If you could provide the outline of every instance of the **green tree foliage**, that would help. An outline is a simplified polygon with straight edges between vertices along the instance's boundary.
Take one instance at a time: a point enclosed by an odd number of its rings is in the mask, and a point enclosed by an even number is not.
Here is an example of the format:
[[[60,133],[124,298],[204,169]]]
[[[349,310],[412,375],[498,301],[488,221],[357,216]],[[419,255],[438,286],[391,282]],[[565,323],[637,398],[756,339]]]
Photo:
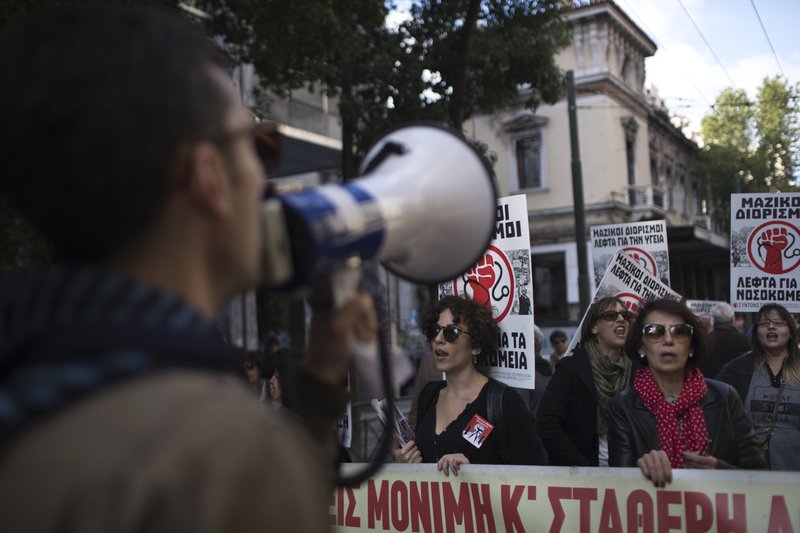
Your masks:
[[[701,131],[704,143],[697,165],[698,174],[708,178],[709,210],[716,223],[727,231],[730,223],[730,194],[736,192],[750,193],[798,191],[797,173],[800,163],[800,131],[798,120],[800,85],[790,85],[780,76],[764,79],[754,102],[749,99],[744,90],[725,89],[718,96],[712,111],[701,120]]]
[[[568,43],[567,30],[558,13],[564,2],[531,0],[479,0],[417,1],[410,4],[410,17],[395,28],[387,28],[385,18],[393,6],[381,0],[302,0],[288,3],[280,0],[206,0],[199,4],[213,14],[208,27],[227,41],[240,59],[253,63],[266,88],[282,96],[292,89],[320,84],[327,93],[340,96],[345,152],[361,153],[386,130],[400,123],[416,120],[446,122],[460,130],[464,121],[477,112],[489,113],[517,102],[520,87],[529,86],[535,89],[526,104],[533,107],[541,100],[554,103],[562,93],[562,74],[554,62],[555,54]]]

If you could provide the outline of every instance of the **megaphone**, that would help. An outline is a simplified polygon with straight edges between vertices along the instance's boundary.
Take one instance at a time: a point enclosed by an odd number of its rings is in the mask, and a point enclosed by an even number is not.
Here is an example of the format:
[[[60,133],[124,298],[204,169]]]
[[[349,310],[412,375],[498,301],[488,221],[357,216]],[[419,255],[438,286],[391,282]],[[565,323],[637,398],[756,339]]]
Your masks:
[[[367,152],[359,171],[360,177],[344,184],[328,184],[307,190],[269,198],[263,204],[265,284],[270,288],[291,290],[311,286],[326,279],[354,259],[364,262],[376,260],[399,277],[417,283],[435,283],[454,278],[472,266],[486,250],[495,230],[497,194],[494,181],[486,161],[460,133],[437,124],[418,123],[397,127],[386,134]]]

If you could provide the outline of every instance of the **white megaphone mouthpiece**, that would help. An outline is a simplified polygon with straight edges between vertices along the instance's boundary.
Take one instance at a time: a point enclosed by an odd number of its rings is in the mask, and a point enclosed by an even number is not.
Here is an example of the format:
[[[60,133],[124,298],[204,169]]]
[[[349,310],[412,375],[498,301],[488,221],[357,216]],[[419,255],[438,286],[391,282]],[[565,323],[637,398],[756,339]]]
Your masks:
[[[389,270],[400,277],[416,283],[435,283],[456,277],[474,264],[485,251],[494,233],[497,194],[491,173],[484,159],[461,134],[437,124],[421,123],[398,127],[385,135],[367,152],[360,170],[361,177],[345,184],[328,184],[313,189],[271,198],[264,203],[265,258],[266,285],[281,289],[296,289],[323,281],[354,257],[363,261],[378,260]]]

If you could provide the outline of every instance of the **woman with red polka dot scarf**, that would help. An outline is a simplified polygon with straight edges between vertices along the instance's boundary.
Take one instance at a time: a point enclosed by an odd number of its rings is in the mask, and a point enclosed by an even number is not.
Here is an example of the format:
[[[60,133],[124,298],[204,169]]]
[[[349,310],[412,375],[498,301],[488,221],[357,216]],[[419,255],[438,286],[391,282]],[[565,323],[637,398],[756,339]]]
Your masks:
[[[765,459],[756,442],[752,424],[744,411],[742,403],[733,387],[718,381],[704,378],[698,367],[707,353],[706,333],[696,316],[683,303],[665,299],[649,301],[642,307],[626,341],[625,351],[630,358],[639,360],[643,367],[636,372],[633,388],[622,392],[612,400],[609,406],[609,466],[636,467],[658,488],[672,481],[672,468],[735,468],[766,469]]]

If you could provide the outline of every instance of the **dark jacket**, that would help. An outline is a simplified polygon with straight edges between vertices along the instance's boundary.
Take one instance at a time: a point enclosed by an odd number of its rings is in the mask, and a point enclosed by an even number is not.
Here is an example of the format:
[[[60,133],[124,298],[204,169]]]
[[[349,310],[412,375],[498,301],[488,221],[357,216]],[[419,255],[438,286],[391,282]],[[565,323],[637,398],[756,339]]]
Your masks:
[[[548,383],[537,412],[539,434],[548,453],[551,465],[570,466],[598,466],[599,440],[596,433],[597,421],[597,393],[588,354],[583,346],[579,346],[575,351],[573,356],[562,358],[558,363],[556,371]],[[638,364],[634,363],[632,377]]]
[[[723,365],[751,349],[749,338],[738,330],[732,323],[722,323],[714,325],[714,329],[710,336],[710,350],[709,357],[699,366],[705,377],[715,378]]]
[[[752,424],[744,411],[742,403],[732,387],[722,382],[706,379],[708,391],[701,401],[701,406],[705,419],[710,441],[710,455],[718,459],[718,468],[766,469],[764,457],[756,443]],[[656,417],[647,409],[638,393],[632,388],[621,393],[610,402],[609,409],[609,466],[635,467],[637,459],[647,452],[661,448],[658,437],[656,425]]]
[[[740,398],[743,402],[746,400],[753,375],[755,371],[755,364],[752,350],[740,356],[725,364],[720,370],[716,378],[718,380],[732,385],[736,390]]]

